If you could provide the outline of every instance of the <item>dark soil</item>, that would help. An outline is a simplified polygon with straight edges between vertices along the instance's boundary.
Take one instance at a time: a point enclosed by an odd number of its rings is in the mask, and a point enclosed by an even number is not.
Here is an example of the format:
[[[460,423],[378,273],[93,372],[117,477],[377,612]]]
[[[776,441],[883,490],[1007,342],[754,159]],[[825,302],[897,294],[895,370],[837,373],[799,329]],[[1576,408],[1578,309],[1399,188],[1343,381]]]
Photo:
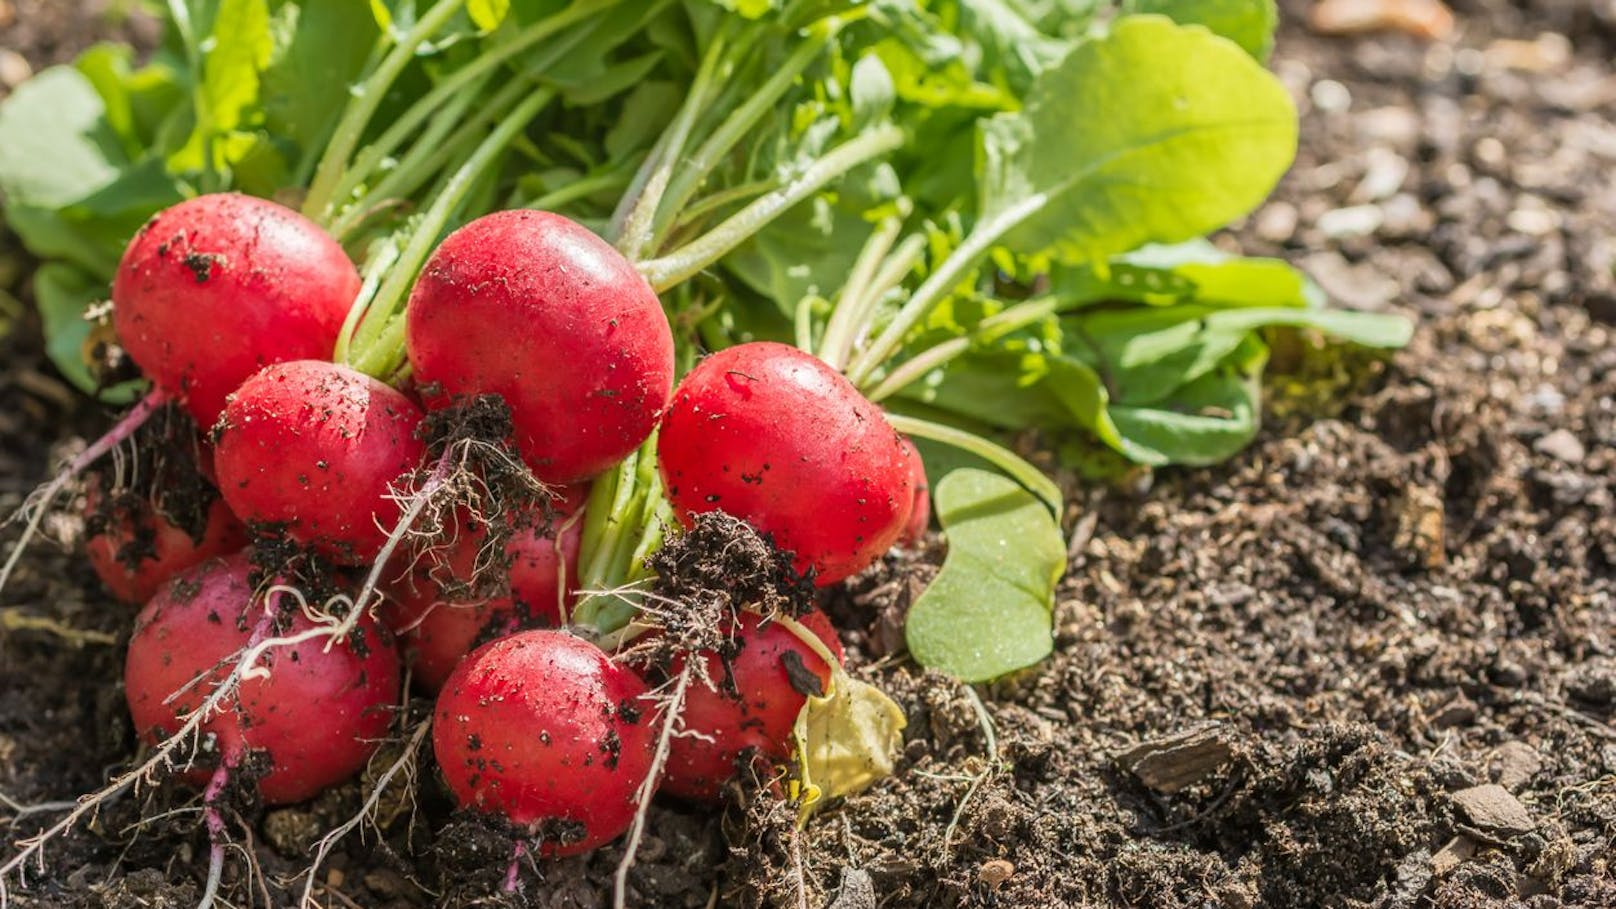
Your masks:
[[[1400,35],[1338,40],[1286,29],[1274,64],[1304,106],[1301,158],[1273,202],[1223,242],[1302,263],[1345,305],[1408,311],[1421,321],[1416,343],[1384,364],[1299,341],[1278,351],[1267,432],[1249,451],[1222,467],[1135,477],[1129,488],[1084,490],[1057,614],[1058,654],[1042,667],[974,692],[888,653],[926,557],[883,565],[831,605],[855,661],[909,712],[906,746],[896,776],[795,829],[792,809],[766,797],[721,814],[658,804],[631,880],[631,905],[1299,907],[1616,907],[1616,437],[1616,32],[1603,2],[1469,0],[1454,41],[1426,47]],[[135,751],[118,686],[120,647],[38,630],[0,631],[0,794],[20,804],[50,802],[95,789]],[[419,803],[385,797],[376,816],[386,835],[350,836],[325,864],[313,893],[320,906],[488,905],[509,855],[496,832],[455,820],[425,765]],[[162,788],[51,848],[18,906],[194,906],[205,871],[206,843],[189,796]],[[26,321],[0,347],[0,506],[11,509],[41,477],[47,456],[102,424],[44,365]],[[231,832],[257,861],[254,873],[235,851],[225,881],[232,905],[295,905],[289,883],[322,833],[358,810],[357,783],[295,808],[241,812]],[[38,544],[4,597],[25,616],[121,638],[129,622],[69,551]],[[619,850],[528,869],[524,905],[605,906]],[[83,36],[37,30],[0,33],[37,62]],[[60,815],[0,808],[0,829],[15,840]],[[128,825],[167,807],[182,812],[140,829]]]

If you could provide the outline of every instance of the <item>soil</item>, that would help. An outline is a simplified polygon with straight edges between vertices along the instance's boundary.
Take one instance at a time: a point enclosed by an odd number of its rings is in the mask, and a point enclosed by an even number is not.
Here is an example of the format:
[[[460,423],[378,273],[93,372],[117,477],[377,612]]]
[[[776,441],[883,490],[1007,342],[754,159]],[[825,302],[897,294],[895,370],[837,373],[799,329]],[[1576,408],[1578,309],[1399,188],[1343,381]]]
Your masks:
[[[629,905],[657,906],[1501,907],[1616,906],[1616,400],[1616,29],[1604,2],[1468,0],[1455,39],[1429,45],[1398,35],[1330,39],[1304,30],[1305,7],[1291,2],[1273,63],[1304,109],[1300,160],[1271,203],[1219,242],[1301,263],[1344,305],[1409,312],[1420,320],[1415,343],[1384,362],[1299,341],[1278,351],[1264,436],[1244,454],[1217,468],[1131,475],[1127,484],[1078,492],[1070,570],[1059,592],[1056,656],[1020,676],[974,690],[920,670],[893,651],[893,629],[937,551],[892,559],[830,603],[858,673],[889,691],[910,716],[897,774],[796,829],[792,808],[763,795],[719,813],[659,802],[629,882]],[[18,816],[14,804],[48,803],[93,790],[135,753],[117,678],[130,612],[111,604],[69,549],[36,544],[5,595],[18,616],[54,620],[59,629],[0,631],[0,829],[15,840],[59,817],[60,805]],[[419,802],[385,797],[375,816],[382,831],[344,839],[322,868],[313,895],[320,906],[607,905],[620,847],[528,869],[519,897],[496,893],[509,853],[498,832],[453,816],[429,766],[418,766]],[[161,785],[52,847],[12,899],[17,906],[191,907],[200,893],[208,853],[193,797]],[[45,366],[34,330],[23,318],[0,343],[0,505],[9,510],[42,478],[45,464],[106,423]],[[294,905],[292,882],[321,834],[359,809],[357,783],[295,808],[237,810],[225,890],[232,905]],[[38,64],[59,55],[99,20],[48,17],[0,38]],[[379,774],[406,748],[395,744],[375,764]],[[73,520],[59,519],[52,534],[71,540]]]

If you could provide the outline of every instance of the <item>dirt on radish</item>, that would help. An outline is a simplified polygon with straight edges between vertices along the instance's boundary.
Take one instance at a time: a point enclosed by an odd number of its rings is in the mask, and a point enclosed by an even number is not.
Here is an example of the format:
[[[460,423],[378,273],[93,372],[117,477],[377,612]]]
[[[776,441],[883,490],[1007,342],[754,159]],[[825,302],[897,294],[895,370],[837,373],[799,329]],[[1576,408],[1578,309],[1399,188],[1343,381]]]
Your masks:
[[[1057,657],[1032,672],[981,691],[1004,764],[993,766],[976,706],[958,683],[888,660],[905,607],[937,561],[935,551],[878,565],[831,606],[856,672],[873,672],[911,718],[898,775],[795,832],[790,807],[765,797],[722,813],[659,802],[630,880],[637,906],[789,905],[887,906],[1605,906],[1616,902],[1607,859],[1616,831],[1616,665],[1608,635],[1615,622],[1616,281],[1608,271],[1616,208],[1600,143],[1610,141],[1612,27],[1584,4],[1461,2],[1463,65],[1407,38],[1320,39],[1294,25],[1280,37],[1278,71],[1307,100],[1301,162],[1273,201],[1227,242],[1307,263],[1333,291],[1420,312],[1419,339],[1381,371],[1349,359],[1307,359],[1309,373],[1275,376],[1269,427],[1256,446],[1220,468],[1158,473],[1150,483],[1077,496],[1080,534],[1057,614]],[[117,677],[131,611],[110,604],[80,557],[39,544],[12,583],[0,649],[0,795],[27,806],[91,791],[136,749],[119,689],[84,681]],[[419,802],[383,805],[383,839],[350,837],[327,863],[314,894],[320,905],[404,906],[488,904],[504,875],[509,838],[483,820],[457,816],[427,762]],[[16,906],[195,906],[208,850],[192,814],[130,825],[195,806],[194,794],[167,787],[113,805],[91,828],[55,845]],[[105,418],[52,376],[25,321],[0,343],[0,504],[9,509],[38,481],[48,448],[98,434]],[[242,804],[230,822],[279,906],[296,898],[277,882],[306,868],[313,843],[361,807],[357,781],[301,805],[264,811]],[[547,866],[533,905],[603,906],[621,846]],[[1571,58],[1540,73],[1504,66],[1495,38],[1534,42],[1545,28],[1572,36]],[[1363,187],[1397,158],[1411,170],[1390,197],[1363,202]],[[53,818],[0,805],[0,834],[15,840]],[[1564,214],[1548,234],[1520,232],[1545,199]],[[1322,216],[1368,204],[1381,210],[1379,226],[1341,232],[1353,215]],[[0,247],[0,272],[14,288],[28,267],[11,246]],[[80,632],[78,641],[14,624],[41,617]],[[1500,825],[1498,807],[1528,817],[1528,830]],[[372,762],[373,775],[398,755],[393,743]],[[78,532],[69,516],[52,529],[66,539]]]

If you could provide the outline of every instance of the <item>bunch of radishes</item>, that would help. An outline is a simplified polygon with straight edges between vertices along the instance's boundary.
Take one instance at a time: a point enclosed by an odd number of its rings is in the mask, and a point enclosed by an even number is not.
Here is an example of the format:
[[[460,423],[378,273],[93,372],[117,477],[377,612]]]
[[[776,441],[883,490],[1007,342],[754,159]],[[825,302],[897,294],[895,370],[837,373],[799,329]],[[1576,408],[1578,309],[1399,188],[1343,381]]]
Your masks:
[[[645,445],[652,433],[663,488],[681,523],[720,509],[764,532],[822,587],[861,571],[902,537],[924,529],[928,510],[918,453],[843,376],[812,355],[779,343],[746,343],[701,359],[675,389],[675,342],[659,299],[629,260],[582,225],[544,211],[505,211],[479,218],[446,237],[418,276],[404,316],[407,367],[381,379],[331,360],[341,337],[363,318],[363,279],[340,245],[311,221],[274,203],[236,194],[197,197],[156,215],[127,247],[113,287],[113,321],[126,352],[154,385],[142,415],[162,401],[182,405],[202,428],[184,449],[217,490],[182,528],[163,509],[163,490],[91,489],[91,561],[115,595],[145,603],[128,650],[126,691],[138,732],[153,744],[200,732],[207,746],[188,771],[215,798],[225,781],[248,781],[268,804],[302,800],[362,767],[392,722],[403,665],[436,699],[433,739],[440,772],[461,805],[502,816],[536,838],[543,855],[594,848],[627,830],[663,742],[660,788],[685,799],[713,799],[736,774],[788,761],[793,726],[808,697],[829,684],[841,645],[821,612],[783,623],[744,608],[720,620],[724,651],[688,651],[656,667],[607,654],[592,627],[571,627],[586,483]],[[428,434],[433,417],[493,394],[509,412],[506,448],[553,496],[521,504],[498,536],[477,502],[453,501],[430,535],[414,532],[425,496],[443,486],[454,449]],[[675,718],[652,690],[695,667],[699,683],[684,685]],[[317,582],[283,563],[294,548],[330,570]],[[347,594],[365,573],[388,594],[383,604]],[[106,493],[123,503],[108,518]]]

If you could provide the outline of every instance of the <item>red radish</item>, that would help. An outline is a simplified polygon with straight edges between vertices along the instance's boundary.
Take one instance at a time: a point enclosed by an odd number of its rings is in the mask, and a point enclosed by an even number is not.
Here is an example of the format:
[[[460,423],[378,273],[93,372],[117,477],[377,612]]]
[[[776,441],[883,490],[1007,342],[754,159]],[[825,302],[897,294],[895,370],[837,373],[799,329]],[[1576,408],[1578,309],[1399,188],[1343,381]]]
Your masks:
[[[222,495],[235,513],[250,523],[284,525],[292,538],[313,545],[332,559],[346,564],[363,564],[375,557],[398,520],[401,508],[388,496],[391,485],[421,464],[426,448],[415,432],[423,417],[422,410],[401,393],[351,368],[323,361],[304,360],[272,365],[253,376],[234,393],[220,420],[215,460]]]
[[[448,597],[433,576],[445,573],[460,587],[476,586],[473,578],[486,532],[481,526],[463,527],[432,571],[420,571],[408,582],[394,585],[387,621],[402,638],[405,657],[412,660],[414,676],[429,693],[439,690],[455,665],[486,636],[508,634],[522,627],[556,627],[564,624],[561,612],[564,575],[566,603],[570,606],[577,588],[577,566],[582,520],[567,520],[583,503],[587,490],[577,486],[555,503],[559,513],[550,521],[516,529],[503,548],[508,567],[494,566],[508,576],[510,594],[480,600]]]
[[[908,520],[898,541],[900,546],[911,547],[919,543],[924,537],[929,526],[930,512],[929,483],[922,458],[918,450],[909,439],[905,438],[901,441],[908,454],[912,481],[914,488],[914,497]]]
[[[225,406],[226,396],[262,367],[282,361],[330,356],[343,321],[362,283],[356,268],[336,240],[295,211],[265,200],[238,194],[211,194],[188,200],[160,212],[141,229],[124,253],[112,286],[114,328],[131,358],[158,387],[183,400],[202,427],[211,426]]]
[[[257,665],[269,675],[247,679],[200,728],[215,737],[219,762],[228,768],[254,751],[267,753],[267,773],[256,781],[265,804],[297,803],[354,773],[364,765],[391,724],[399,677],[399,660],[385,629],[364,617],[348,641],[331,646],[328,638],[314,638],[293,646],[269,648]],[[125,665],[126,694],[136,730],[150,744],[176,733],[186,715],[207,700],[214,686],[229,676],[242,650],[264,640],[311,630],[314,624],[294,605],[253,595],[245,554],[204,563],[181,575],[151,600],[137,619]],[[194,784],[208,780],[210,771],[197,769],[187,775]]]
[[[748,754],[763,765],[785,762],[791,755],[793,726],[810,693],[823,693],[830,683],[831,669],[807,644],[778,622],[761,627],[762,616],[744,611],[726,631],[740,649],[727,661],[709,650],[700,654],[716,690],[695,683],[688,687],[681,717],[684,731],[698,734],[673,737],[660,790],[693,801],[717,800],[725,783],[737,774]],[[842,657],[842,646],[827,616],[815,609],[797,621],[824,641],[839,661]],[[679,673],[685,664],[683,656],[675,659],[671,672]]]
[[[629,261],[586,228],[561,216],[537,210],[496,212],[473,221],[446,238],[427,263],[413,291],[407,307],[407,351],[419,385],[432,391],[428,407],[446,406],[458,398],[495,392],[510,406],[516,444],[535,474],[546,483],[569,483],[586,479],[616,464],[648,438],[668,400],[673,378],[673,341],[669,323],[654,292]]]
[[[238,551],[247,544],[246,530],[220,497],[214,494],[199,528],[183,529],[166,514],[161,501],[133,493],[125,493],[108,502],[98,482],[91,481],[86,492],[86,507],[92,532],[86,541],[86,554],[94,571],[112,594],[124,602],[144,604],[175,574],[205,560]]]
[[[659,466],[672,504],[687,528],[695,514],[719,509],[747,522],[795,556],[798,571],[814,570],[819,587],[837,583],[873,563],[903,532],[914,498],[910,464],[900,438],[877,409],[843,376],[814,356],[775,342],[753,342],[726,349],[705,358],[680,384],[662,424],[658,444]]]
[[[611,661],[597,646],[562,631],[532,630],[491,642],[470,654],[450,676],[437,700],[433,737],[435,756],[446,781],[460,805],[501,816],[544,837],[540,850],[545,856],[583,853],[615,838],[629,828],[636,810],[634,795],[651,771],[657,728],[645,684],[635,672]]]

